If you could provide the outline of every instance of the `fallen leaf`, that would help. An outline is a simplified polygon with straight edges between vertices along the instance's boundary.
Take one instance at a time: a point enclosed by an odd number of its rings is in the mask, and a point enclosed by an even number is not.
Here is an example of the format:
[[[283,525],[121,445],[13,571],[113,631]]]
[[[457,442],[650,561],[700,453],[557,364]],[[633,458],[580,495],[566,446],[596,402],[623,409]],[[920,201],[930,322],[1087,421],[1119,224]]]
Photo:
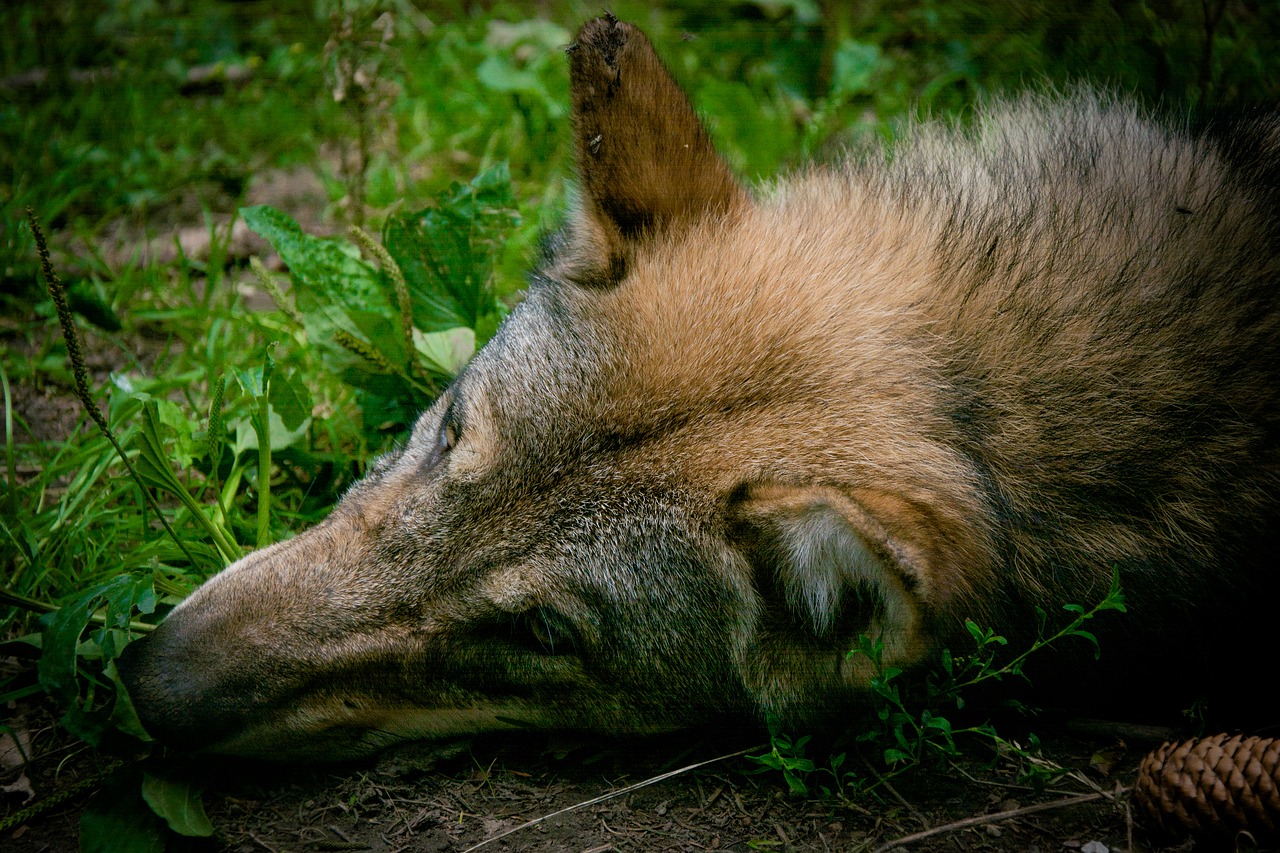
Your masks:
[[[15,782],[6,785],[0,786],[0,791],[7,793],[22,793],[26,795],[22,805],[28,804],[34,797],[34,791],[30,781],[24,772]]]
[[[12,770],[24,765],[30,755],[30,736],[25,729],[15,730],[11,728],[0,730],[0,768],[7,770]]]
[[[1090,759],[1089,767],[1103,777],[1108,777],[1114,765],[1120,756],[1122,750],[1114,749],[1106,749],[1095,752]]]

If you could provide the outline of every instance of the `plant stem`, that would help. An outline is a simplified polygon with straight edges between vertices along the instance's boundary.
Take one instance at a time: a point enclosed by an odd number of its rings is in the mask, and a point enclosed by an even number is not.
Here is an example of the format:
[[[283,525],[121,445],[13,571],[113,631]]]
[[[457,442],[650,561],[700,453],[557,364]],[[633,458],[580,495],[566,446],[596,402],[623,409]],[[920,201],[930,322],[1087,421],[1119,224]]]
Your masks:
[[[65,287],[54,269],[43,232],[32,208],[28,207],[26,211],[47,286],[55,306],[66,344],[77,396],[91,419],[111,444],[132,478],[136,482],[167,533],[193,566],[198,564],[183,542],[172,528],[151,492],[135,470],[127,455],[119,443],[93,398],[88,387],[87,372],[73,316],[67,300]]]
[[[14,455],[13,434],[13,414],[10,387],[7,374],[2,365],[0,365],[0,383],[3,387],[3,396],[5,411],[5,451],[6,457],[8,508],[11,516],[17,516],[17,491],[18,487]]]
[[[258,399],[258,461],[257,548],[263,548],[270,544],[269,516],[270,510],[270,481],[271,459],[269,390],[273,365],[269,346],[267,355],[264,361],[261,395]]]
[[[936,836],[971,827],[978,826],[1053,809],[1061,808],[1101,799],[1107,795],[1095,792],[995,813],[977,816],[935,827],[896,839],[876,849],[873,853],[880,853]]]
[[[32,598],[0,586],[0,602],[16,607],[35,612],[48,613],[56,612],[61,609],[59,606]],[[152,624],[135,621],[130,621],[128,625],[131,631],[147,633],[155,630],[156,626]],[[106,614],[93,613],[88,619],[96,624],[106,625]]]

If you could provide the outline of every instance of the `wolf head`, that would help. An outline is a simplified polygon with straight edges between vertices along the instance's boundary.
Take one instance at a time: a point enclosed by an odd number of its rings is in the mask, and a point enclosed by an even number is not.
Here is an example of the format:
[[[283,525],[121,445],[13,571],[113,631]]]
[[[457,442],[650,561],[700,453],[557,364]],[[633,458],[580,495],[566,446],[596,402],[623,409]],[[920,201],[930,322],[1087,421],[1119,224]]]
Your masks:
[[[1251,625],[1239,606],[1274,601],[1280,461],[1280,265],[1273,191],[1280,139],[1274,120],[1254,123],[1255,152],[1156,127],[1123,103],[1091,95],[1049,104],[1033,99],[978,120],[967,135],[922,126],[891,156],[800,174],[756,200],[738,185],[644,35],[611,17],[588,22],[568,49],[580,198],[565,230],[502,328],[418,423],[403,448],[381,459],[323,523],[292,540],[254,553],[209,581],[121,659],[120,670],[148,730],[170,744],[238,754],[332,758],[364,753],[402,739],[521,727],[648,733],[732,714],[808,718],[837,714],[864,693],[873,663],[848,653],[862,634],[882,641],[884,665],[909,666],[963,630],[966,617],[987,625],[1102,597],[1117,566],[1135,611],[1132,654],[1184,666],[1180,651]]]
[[[831,366],[835,289],[802,302],[789,291],[828,271],[819,257],[800,271],[782,241],[811,239],[763,220],[717,155],[686,99],[639,30],[609,18],[588,22],[569,49],[581,202],[558,246],[500,331],[417,424],[404,447],[380,459],[326,521],[296,538],[247,556],[199,589],[121,663],[147,729],[173,745],[255,755],[331,757],[369,751],[399,739],[525,726],[642,733],[687,725],[716,715],[830,702],[853,666],[843,658],[858,631],[884,633],[899,656],[916,654],[926,543],[903,540],[873,514],[877,502],[907,511],[914,496],[844,489],[832,466],[876,467],[842,442],[849,365]]]

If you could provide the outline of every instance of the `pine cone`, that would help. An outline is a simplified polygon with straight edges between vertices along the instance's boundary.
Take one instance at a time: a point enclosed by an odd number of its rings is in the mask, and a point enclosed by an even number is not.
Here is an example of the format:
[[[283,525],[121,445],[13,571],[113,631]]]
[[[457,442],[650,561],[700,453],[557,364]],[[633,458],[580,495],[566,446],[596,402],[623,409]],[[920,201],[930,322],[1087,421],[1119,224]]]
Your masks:
[[[1134,792],[1137,801],[1155,828],[1169,835],[1191,834],[1203,837],[1229,838],[1245,830],[1261,843],[1280,840],[1280,739],[1221,735],[1165,745],[1147,755],[1141,764]]]

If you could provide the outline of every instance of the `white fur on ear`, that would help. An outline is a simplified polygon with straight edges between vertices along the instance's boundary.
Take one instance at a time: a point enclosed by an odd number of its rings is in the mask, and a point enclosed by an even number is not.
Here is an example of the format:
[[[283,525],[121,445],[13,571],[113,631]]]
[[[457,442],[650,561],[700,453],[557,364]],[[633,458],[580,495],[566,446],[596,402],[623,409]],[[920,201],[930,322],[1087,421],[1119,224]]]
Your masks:
[[[777,569],[789,607],[806,618],[818,636],[829,636],[849,594],[863,598],[860,603],[872,611],[871,628],[891,644],[895,638],[907,639],[913,634],[917,620],[916,607],[898,568],[888,563],[854,528],[848,518],[827,502],[816,501],[797,513],[786,513],[776,519],[780,562]]]

